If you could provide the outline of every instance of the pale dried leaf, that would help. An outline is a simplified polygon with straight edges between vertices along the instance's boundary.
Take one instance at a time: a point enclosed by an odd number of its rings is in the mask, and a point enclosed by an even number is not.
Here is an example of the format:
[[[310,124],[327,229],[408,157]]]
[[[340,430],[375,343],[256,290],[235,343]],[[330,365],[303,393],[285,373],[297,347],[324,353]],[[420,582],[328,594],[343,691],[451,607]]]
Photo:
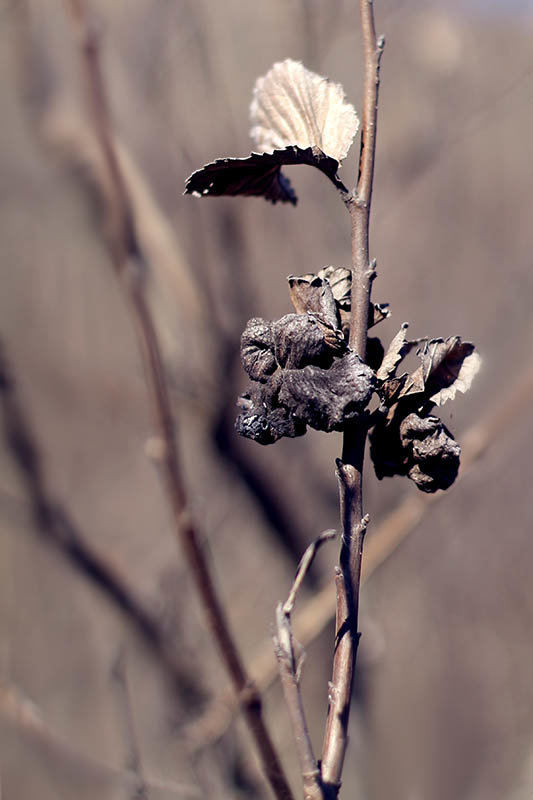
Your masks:
[[[403,323],[399,331],[391,342],[380,367],[377,372],[376,375],[379,380],[384,381],[391,377],[394,373],[396,366],[404,356],[409,345],[406,339],[406,332],[408,328],[408,323]]]
[[[268,73],[257,80],[250,110],[252,126],[251,135],[259,151],[268,152],[295,145],[301,148],[318,148],[328,156],[340,163],[346,157],[359,126],[357,115],[352,105],[346,102],[343,87],[306,69],[300,62],[288,59],[274,65]]]
[[[350,310],[351,294],[351,270],[343,267],[326,266],[318,272],[318,276],[328,280],[330,284],[334,297],[338,304],[340,309],[346,310]]]
[[[450,349],[437,370],[431,377],[432,384],[437,383],[444,384],[442,388],[430,397],[431,401],[440,407],[449,400],[454,399],[457,391],[464,393],[468,391],[481,365],[481,358],[470,343],[463,343],[459,341]],[[464,355],[465,346],[467,350],[472,347],[471,353]]]
[[[473,379],[477,373],[481,364],[481,359],[475,351],[474,344],[467,342],[463,342],[459,336],[452,336],[445,340],[438,338],[426,342],[423,350],[418,352],[421,363],[420,367],[411,375],[400,393],[400,397],[416,394],[424,393],[430,401],[440,406],[450,399],[454,399],[457,391],[465,392],[469,389]]]

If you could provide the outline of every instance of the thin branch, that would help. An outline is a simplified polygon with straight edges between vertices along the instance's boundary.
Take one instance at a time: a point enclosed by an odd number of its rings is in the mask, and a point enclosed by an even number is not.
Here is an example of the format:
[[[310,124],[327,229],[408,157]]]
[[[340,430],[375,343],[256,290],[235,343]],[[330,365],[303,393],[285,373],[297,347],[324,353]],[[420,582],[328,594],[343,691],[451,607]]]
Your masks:
[[[303,783],[304,793],[304,800],[324,800],[320,777],[320,772],[313,751],[308,730],[299,683],[299,674],[303,655],[296,657],[290,622],[290,614],[285,612],[281,602],[276,609],[276,634],[274,638],[274,645],[283,692],[295,740]]]
[[[47,753],[63,762],[71,763],[75,767],[78,778],[87,775],[88,779],[98,778],[115,779],[126,787],[136,782],[136,776],[129,770],[124,770],[94,758],[84,750],[78,750],[72,740],[64,737],[60,732],[49,726],[42,716],[38,707],[15,686],[0,679],[0,717],[37,744],[46,749]],[[145,778],[146,787],[158,793],[162,792],[169,796],[186,800],[198,800],[204,796],[200,787],[154,778]]]
[[[306,720],[300,686],[300,678],[304,655],[302,648],[295,641],[292,633],[291,616],[297,593],[316,554],[321,545],[335,537],[337,531],[327,530],[308,546],[298,566],[295,578],[286,602],[278,605],[276,612],[276,634],[274,638],[274,645],[282,687],[295,739],[303,783],[304,800],[324,800],[324,794],[318,765],[314,755]],[[298,656],[295,651],[296,646],[300,651]]]
[[[337,462],[343,535],[340,558],[343,585],[342,590],[337,579],[336,641],[329,707],[323,746],[322,779],[333,797],[338,796],[346,746],[353,677],[359,636],[358,629],[358,606],[364,533],[368,520],[363,514],[362,479],[366,431],[362,426],[353,425],[345,430],[343,444],[343,460]],[[355,191],[345,199],[351,219],[352,235],[352,264],[350,346],[365,361],[366,353],[369,303],[375,268],[369,257],[369,225],[374,167],[380,62],[385,40],[376,41],[372,0],[360,0],[360,9],[364,56],[364,78],[361,147],[358,184]]]
[[[137,735],[131,700],[130,689],[127,672],[125,651],[121,648],[112,669],[112,677],[117,697],[117,703],[125,738],[127,751],[126,760],[126,768],[134,774],[135,780],[132,790],[131,800],[149,800],[149,790],[143,772],[141,753]]]
[[[351,302],[350,347],[364,359],[366,352],[369,304],[372,281],[375,276],[375,268],[369,257],[369,227],[373,182],[375,155],[380,62],[385,43],[383,37],[376,41],[372,0],[360,0],[360,6],[365,67],[364,79],[361,139],[361,146],[358,183],[354,193],[348,197],[346,202],[352,222],[352,293]]]
[[[361,486],[360,473],[351,465],[337,459],[337,476],[339,483],[341,503],[341,520],[343,527],[343,541],[341,549],[340,570],[336,577],[336,606],[335,647],[329,697],[329,705],[324,738],[321,773],[324,785],[328,787],[332,798],[336,797],[340,788],[342,771],[348,736],[348,726],[354,668],[359,638],[357,627],[362,551],[364,537],[368,523],[368,516],[361,517]]]
[[[108,234],[110,251],[116,273],[122,278],[139,340],[145,368],[146,378],[153,403],[154,420],[161,447],[160,467],[173,515],[176,536],[182,547],[198,590],[210,628],[237,694],[240,698],[246,721],[260,754],[264,770],[276,797],[280,800],[292,800],[292,794],[262,716],[260,696],[247,675],[230,632],[222,606],[218,598],[195,524],[187,507],[187,497],[181,474],[175,436],[175,427],[158,338],[144,291],[144,278],[148,271],[148,264],[139,244],[129,199],[113,144],[105,91],[100,69],[97,39],[89,24],[83,0],[65,0],[79,36],[83,72],[86,82],[93,125],[113,190],[109,196],[108,213],[110,224]]]
[[[112,602],[133,626],[167,672],[174,688],[183,697],[200,692],[198,687],[176,658],[174,650],[165,632],[156,618],[144,606],[114,567],[100,554],[95,550],[81,533],[67,511],[51,494],[46,482],[40,449],[30,423],[18,395],[11,367],[8,363],[4,348],[0,345],[0,397],[2,408],[4,435],[11,454],[19,469],[26,488],[38,531],[67,561],[108,599]]]
[[[322,545],[336,537],[337,531],[330,529],[320,534],[306,549],[303,556],[298,565],[294,581],[287,600],[283,605],[283,614],[290,616],[293,610],[297,594],[310,568],[318,550]]]

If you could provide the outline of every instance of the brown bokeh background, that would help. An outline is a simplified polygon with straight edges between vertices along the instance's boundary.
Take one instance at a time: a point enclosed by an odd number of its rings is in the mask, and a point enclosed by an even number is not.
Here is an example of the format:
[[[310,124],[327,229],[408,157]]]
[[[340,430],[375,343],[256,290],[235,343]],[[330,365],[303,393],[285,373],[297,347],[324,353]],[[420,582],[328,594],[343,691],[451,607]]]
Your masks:
[[[533,795],[533,622],[531,500],[533,428],[527,386],[531,386],[533,210],[531,136],[533,113],[533,17],[526,7],[376,0],[377,29],[388,38],[383,60],[371,250],[379,265],[374,298],[391,303],[393,315],[377,332],[387,343],[405,319],[413,336],[459,334],[477,344],[485,363],[471,390],[442,415],[461,441],[475,425],[490,446],[396,547],[390,546],[363,590],[360,661],[342,796],[372,800],[529,800]],[[151,799],[267,797],[242,723],[230,719],[217,740],[193,724],[227,685],[171,529],[169,510],[145,445],[151,433],[150,410],[133,328],[105,246],[97,184],[99,164],[86,113],[75,38],[62,2],[5,0],[0,7],[1,339],[42,454],[50,493],[68,510],[88,546],[98,553],[166,627],[189,683],[184,691],[172,692],[156,658],[144,646],[130,621],[91,580],[36,530],[24,483],[4,443],[0,451],[0,779],[2,797],[23,800],[147,797]],[[361,48],[356,4],[345,0],[215,4],[203,0],[92,2],[90,6],[102,35],[102,62],[116,136],[144,247],[152,265],[149,297],[164,345],[188,491],[236,636],[252,675],[271,626],[275,604],[286,595],[298,557],[312,537],[338,521],[334,460],[340,452],[340,436],[318,434],[266,448],[238,439],[232,429],[235,398],[244,383],[237,352],[240,333],[248,316],[274,318],[290,311],[285,276],[348,263],[349,219],[330,184],[312,169],[287,169],[301,200],[295,210],[254,199],[204,199],[181,196],[186,175],[217,156],[249,154],[248,107],[255,78],[288,56],[342,83],[351,102],[361,108]],[[314,744],[320,750],[333,638],[331,623],[308,644],[303,686]],[[404,479],[377,482],[367,465],[366,505],[372,519],[367,545],[390,513],[418,490]],[[265,694],[266,714],[298,795],[300,785],[280,686],[273,684]],[[328,544],[298,601],[301,609],[331,577],[336,547]],[[355,147],[342,170],[348,182],[355,169]]]

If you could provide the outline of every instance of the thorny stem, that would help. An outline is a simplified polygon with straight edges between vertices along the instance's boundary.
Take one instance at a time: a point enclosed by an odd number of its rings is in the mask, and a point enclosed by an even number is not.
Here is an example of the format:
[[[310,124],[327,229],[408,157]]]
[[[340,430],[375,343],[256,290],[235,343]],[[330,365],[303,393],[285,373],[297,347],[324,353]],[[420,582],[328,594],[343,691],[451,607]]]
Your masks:
[[[340,572],[336,577],[337,597],[336,634],[333,673],[330,689],[330,702],[323,746],[322,769],[322,780],[329,797],[337,798],[340,787],[342,770],[347,744],[347,736],[353,677],[359,636],[358,629],[358,609],[363,541],[368,519],[363,514],[362,479],[366,430],[360,426],[350,426],[344,433],[342,461],[337,462],[343,535],[340,556]],[[384,48],[384,39],[376,39],[372,0],[359,0],[364,54],[364,79],[361,147],[358,182],[354,193],[344,198],[351,220],[352,256],[351,319],[349,345],[364,360],[366,356],[368,314],[372,282],[376,273],[369,257],[369,225],[374,167],[380,59]]]
[[[98,58],[98,41],[88,22],[83,0],[67,0],[67,6],[78,31],[93,124],[110,182],[110,193],[108,206],[110,251],[116,272],[121,277],[127,294],[143,357],[147,381],[152,398],[156,430],[161,444],[159,461],[173,515],[176,535],[183,549],[204,608],[212,633],[243,709],[246,721],[259,751],[263,768],[277,800],[294,800],[263,718],[259,693],[248,677],[230,632],[225,615],[217,594],[192,516],[187,508],[187,496],[182,479],[175,436],[176,432],[158,338],[146,299],[143,280],[148,267],[138,241],[131,206],[112,139],[105,93]]]

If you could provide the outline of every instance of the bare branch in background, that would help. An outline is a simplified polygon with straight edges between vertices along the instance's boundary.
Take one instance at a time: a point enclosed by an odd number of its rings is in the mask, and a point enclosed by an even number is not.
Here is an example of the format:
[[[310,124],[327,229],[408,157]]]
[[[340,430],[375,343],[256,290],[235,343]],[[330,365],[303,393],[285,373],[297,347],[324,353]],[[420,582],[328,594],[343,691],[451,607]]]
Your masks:
[[[180,467],[175,435],[176,431],[158,337],[145,294],[145,280],[150,268],[137,237],[135,220],[112,140],[105,88],[100,69],[98,40],[90,24],[83,0],[67,0],[67,6],[79,40],[82,71],[85,79],[94,132],[101,149],[112,190],[107,197],[108,243],[113,265],[125,291],[138,336],[148,385],[152,400],[155,424],[161,447],[159,464],[172,511],[176,536],[182,547],[198,590],[210,628],[236,692],[241,698],[244,715],[261,757],[263,769],[278,800],[292,800],[292,794],[262,717],[260,696],[250,682],[229,629],[223,609],[217,595],[196,527],[188,508],[188,502]]]
[[[0,348],[0,392],[3,414],[4,435],[13,458],[19,469],[26,488],[38,531],[68,562],[120,610],[166,671],[175,690],[185,699],[191,693],[196,696],[201,693],[196,681],[181,665],[166,634],[158,621],[144,606],[114,567],[99,553],[95,550],[81,533],[65,508],[55,500],[47,486],[41,453],[30,423],[20,401],[11,367],[8,363],[4,348]]]
[[[135,784],[132,791],[131,800],[149,800],[149,790],[143,772],[143,768],[139,743],[137,735],[131,700],[130,686],[128,678],[125,651],[121,649],[112,668],[112,679],[116,692],[118,709],[121,719],[126,745],[126,768],[135,775]]]
[[[117,782],[120,788],[134,790],[138,779],[137,775],[129,769],[124,770],[112,765],[93,758],[84,751],[78,750],[72,742],[47,724],[37,706],[14,685],[0,680],[0,718],[11,725],[29,741],[41,747],[60,763],[66,763],[74,766],[78,775],[85,776],[89,779],[110,779]],[[203,796],[202,789],[196,786],[153,778],[145,778],[146,787],[155,793],[163,792],[174,800],[201,800]]]

